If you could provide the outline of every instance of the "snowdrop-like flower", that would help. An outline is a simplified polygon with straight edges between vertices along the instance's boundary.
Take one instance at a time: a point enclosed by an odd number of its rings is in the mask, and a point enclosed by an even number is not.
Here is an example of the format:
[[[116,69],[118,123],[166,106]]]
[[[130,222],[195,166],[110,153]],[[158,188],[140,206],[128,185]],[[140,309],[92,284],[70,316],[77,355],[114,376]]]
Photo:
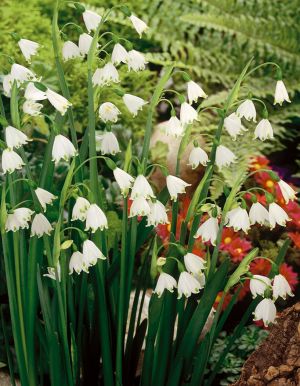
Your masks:
[[[278,183],[279,187],[284,199],[286,204],[288,204],[289,200],[293,200],[292,201],[296,199],[296,196],[297,192],[288,184],[282,180],[281,179]]]
[[[262,119],[258,124],[256,127],[254,134],[254,139],[260,138],[259,139],[263,141],[264,141],[267,139],[272,139],[274,138],[273,134],[273,130],[271,125],[268,119]]]
[[[21,65],[14,63],[11,68],[11,76],[12,80],[15,80],[18,84],[19,85],[24,82],[26,81],[33,80],[37,80],[35,75],[32,71],[25,67]]]
[[[198,120],[198,114],[196,110],[189,104],[187,102],[183,102],[181,105],[180,110],[180,120],[183,126],[191,123],[195,120]]]
[[[250,290],[253,297],[254,298],[256,298],[258,295],[263,297],[265,292],[267,288],[271,288],[271,281],[268,277],[260,275],[253,275],[253,276],[250,280]]]
[[[191,80],[187,83],[187,91],[189,103],[192,104],[193,102],[197,102],[198,98],[207,98],[207,95],[199,85],[195,82]]]
[[[142,110],[143,106],[148,103],[149,102],[147,102],[141,98],[130,94],[124,94],[123,99],[123,101],[130,113],[132,113],[134,118],[136,116],[139,110]]]
[[[261,225],[265,225],[269,223],[269,214],[267,210],[263,205],[258,202],[254,203],[253,203],[250,209],[249,214],[250,224],[253,225],[256,223],[260,224]]]
[[[47,98],[49,101],[53,106],[53,107],[61,113],[61,115],[64,115],[69,107],[72,105],[68,100],[59,94],[53,91],[48,88],[46,91],[46,94]]]
[[[147,201],[143,196],[138,196],[140,197],[135,198],[132,203],[130,209],[130,213],[129,217],[140,216],[147,216],[149,215],[151,210],[150,207],[149,203]]]
[[[105,122],[117,122],[118,118],[118,115],[121,114],[120,110],[112,103],[108,102],[104,102],[106,103],[101,104],[99,108],[99,117]]]
[[[98,259],[105,260],[106,260],[106,258],[98,247],[90,240],[85,240],[83,244],[83,257],[84,263],[87,267],[92,266],[96,264]]]
[[[135,199],[139,197],[147,198],[155,198],[155,196],[151,187],[149,183],[146,178],[142,175],[138,175],[134,183],[131,194],[131,199],[135,200]]]
[[[74,146],[71,141],[67,138],[60,134],[56,136],[55,135],[52,151],[52,159],[56,164],[62,159],[66,161],[68,161],[70,158],[75,156],[77,152]]]
[[[96,70],[92,78],[92,82],[94,86],[100,86],[107,85],[112,82],[117,83],[120,81],[118,72],[115,66],[110,62],[103,67],[104,68],[96,69]]]
[[[148,28],[147,24],[144,21],[133,15],[132,14],[129,18],[131,21],[133,25],[133,26],[141,38],[143,32],[145,32]]]
[[[110,132],[104,132],[100,134],[96,134],[96,150],[102,152],[100,153],[104,155],[106,154],[110,154],[114,155],[119,152],[120,152],[118,141],[114,133]]]
[[[48,273],[43,275],[43,276],[48,277],[53,280],[56,280],[56,273],[57,271],[57,276],[60,283],[61,279],[61,267],[59,262],[58,261],[56,269],[53,267],[47,267],[47,269]]]
[[[90,204],[88,200],[82,197],[78,197],[76,200],[75,204],[72,211],[72,217],[71,221],[75,221],[77,220],[84,221],[86,220],[87,212],[90,206]]]
[[[24,113],[32,116],[36,116],[40,115],[40,110],[42,109],[43,105],[34,101],[30,100],[26,100],[23,104],[22,108]]]
[[[146,63],[147,63],[145,58],[143,54],[135,50],[132,50],[128,52],[127,57],[126,63],[127,63],[129,72],[131,70],[137,71],[144,70],[145,68]]]
[[[80,54],[83,55],[83,56],[88,54],[93,38],[93,37],[86,33],[84,33],[79,36],[78,46]]]
[[[255,106],[252,100],[248,99],[246,99],[237,109],[236,113],[240,118],[244,117],[245,119],[249,121],[252,120],[255,122],[256,122],[256,111]]]
[[[211,217],[203,223],[201,224],[193,238],[197,238],[201,236],[203,242],[206,242],[210,241],[212,245],[215,245],[216,240],[219,228],[217,218]]]
[[[278,80],[276,84],[275,94],[274,99],[274,105],[278,103],[278,104],[282,105],[283,102],[286,101],[290,103],[292,101],[290,101],[288,93],[283,81],[282,80]]]
[[[231,210],[227,213],[226,218],[227,227],[233,227],[235,231],[242,230],[246,233],[247,233],[250,228],[250,222],[248,214],[246,210],[240,207],[238,207]]]
[[[280,274],[279,274],[275,276],[273,280],[273,287],[272,285],[273,291],[273,297],[275,300],[279,297],[283,298],[285,300],[287,295],[293,297],[294,295],[291,290],[291,288],[288,282],[284,276]]]
[[[4,94],[6,97],[10,97],[11,95],[11,90],[13,82],[13,76],[12,78],[11,74],[6,74],[8,75],[4,75],[3,80],[3,88]]]
[[[27,143],[28,143],[29,139],[28,138],[24,133],[17,129],[11,126],[7,126],[5,130],[5,140],[7,145],[9,149],[18,148]]]
[[[74,58],[81,57],[81,53],[79,48],[76,44],[71,41],[67,41],[63,44],[62,51],[63,60],[66,61],[67,61]]]
[[[189,184],[184,181],[176,176],[168,175],[166,179],[167,186],[171,199],[171,200],[176,201],[177,199],[178,194],[180,194],[185,193],[185,188],[192,185],[190,184]]]
[[[48,220],[42,213],[37,213],[39,214],[36,214],[32,222],[31,231],[31,237],[36,236],[39,238],[43,236],[44,235],[50,235],[51,231],[54,229]]]
[[[242,125],[241,118],[234,112],[224,119],[224,127],[232,138],[234,140],[236,140],[237,136],[241,134],[243,132],[241,131],[246,131],[245,127]]]
[[[102,231],[108,228],[108,224],[106,216],[102,210],[99,206],[95,204],[91,204],[86,213],[86,226],[85,230],[87,231],[87,230],[91,229],[91,232],[94,233],[99,229]]]
[[[190,273],[186,272],[182,272],[179,277],[178,284],[178,299],[181,299],[183,294],[186,298],[187,298],[191,296],[192,293],[196,294],[199,293],[199,292],[202,287],[199,281],[193,276]]]
[[[176,116],[172,116],[169,120],[161,123],[157,126],[161,129],[168,135],[172,136],[177,137],[183,136],[184,132],[184,128],[181,122]]]
[[[184,255],[184,263],[187,270],[189,272],[192,274],[197,276],[202,273],[202,271],[206,269],[206,261],[197,255],[196,255],[192,253],[188,253]]]
[[[39,44],[33,41],[26,39],[20,39],[18,42],[19,48],[20,46],[21,51],[25,58],[27,62],[31,63],[31,56],[37,55],[36,54],[40,46]]]
[[[149,204],[150,208],[150,212],[147,218],[147,226],[155,226],[155,227],[159,224],[168,224],[169,222],[165,206],[159,201],[157,200],[154,202],[150,202]]]
[[[177,283],[175,279],[170,275],[166,273],[162,272],[159,276],[155,289],[153,292],[157,294],[158,298],[160,298],[165,290],[167,290],[172,293],[174,292],[174,288],[178,287],[177,286]]]
[[[222,145],[219,145],[216,150],[216,164],[220,169],[225,166],[225,167],[229,167],[231,163],[237,162],[236,161],[237,157],[236,156],[231,150],[226,147]]]
[[[5,225],[5,232],[12,231],[14,232],[20,229],[27,229],[29,226],[29,222],[34,212],[31,210],[27,208],[18,208],[13,211],[13,213],[8,213]]]
[[[57,197],[48,191],[41,188],[37,188],[35,191],[35,192],[40,203],[44,211],[46,210],[46,204],[51,205],[53,202]]]
[[[98,26],[101,21],[101,16],[96,13],[92,11],[86,10],[82,14],[85,25],[89,33],[94,30],[96,30]]]
[[[125,48],[119,43],[116,43],[112,51],[111,60],[114,65],[118,65],[121,63],[127,63],[128,54]]]
[[[254,314],[254,321],[257,321],[262,319],[265,326],[267,328],[270,323],[274,323],[276,316],[276,308],[274,303],[271,299],[265,298],[257,305],[255,310],[253,314]]]
[[[113,171],[114,176],[118,185],[119,185],[121,192],[121,194],[125,197],[126,197],[128,193],[130,188],[132,187],[134,180],[134,178],[123,170],[117,167]]]
[[[17,153],[12,150],[8,149],[5,149],[2,154],[2,166],[3,172],[4,174],[8,172],[10,174],[16,170],[20,170],[21,169],[23,165],[25,165],[22,159]]]
[[[88,274],[88,270],[84,260],[83,254],[81,252],[77,251],[71,255],[71,257],[69,263],[69,273],[70,275],[73,274],[74,270],[77,274],[79,274],[83,271],[87,272]]]
[[[24,95],[26,100],[35,101],[43,100],[47,99],[47,96],[45,92],[40,90],[35,86],[33,82],[31,82],[27,84]]]
[[[192,169],[196,169],[200,164],[204,166],[206,166],[209,159],[208,160],[208,156],[205,151],[198,146],[197,146],[193,148],[189,156],[189,161],[188,165],[192,165]]]
[[[273,202],[269,206],[269,217],[270,227],[271,229],[275,228],[276,224],[283,226],[286,226],[286,222],[290,220],[286,212],[277,204]]]

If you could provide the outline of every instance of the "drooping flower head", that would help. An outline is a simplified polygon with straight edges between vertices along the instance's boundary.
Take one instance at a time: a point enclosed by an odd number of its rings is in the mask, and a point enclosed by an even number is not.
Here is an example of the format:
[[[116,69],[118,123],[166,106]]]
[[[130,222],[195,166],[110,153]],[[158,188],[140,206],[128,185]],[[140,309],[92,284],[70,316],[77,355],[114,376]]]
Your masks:
[[[7,126],[5,129],[5,140],[8,147],[8,149],[12,150],[14,148],[19,148],[23,145],[27,144],[29,140],[27,136],[24,133],[17,129],[11,126]]]
[[[177,201],[178,194],[186,193],[185,192],[186,187],[191,186],[191,184],[189,184],[184,181],[178,177],[170,175],[168,175],[166,179],[167,187],[172,201]]]
[[[19,48],[20,46],[21,51],[25,58],[27,62],[31,63],[31,57],[37,54],[37,52],[40,46],[38,43],[27,39],[20,39],[18,42]]]
[[[12,150],[8,149],[4,149],[2,155],[2,164],[3,174],[7,173],[11,174],[12,173],[16,170],[18,170],[22,169],[23,165],[25,165],[22,159],[17,153]]]
[[[101,16],[94,12],[89,10],[85,10],[82,15],[86,27],[89,33],[92,31],[96,30],[101,21]]]
[[[53,229],[53,228],[49,221],[48,220],[42,213],[37,213],[39,214],[36,214],[32,222],[31,231],[31,237],[36,236],[39,238],[43,236],[44,235],[50,235]]]
[[[136,15],[130,14],[132,15],[128,18],[131,20],[133,26],[141,38],[143,32],[145,32],[148,28],[147,24],[142,20],[135,16]]]
[[[74,146],[71,141],[67,138],[60,134],[56,136],[55,135],[52,151],[52,159],[56,164],[62,159],[66,161],[67,161],[72,157],[74,157],[77,153],[77,152]]]
[[[77,58],[82,56],[79,48],[76,44],[71,41],[67,41],[63,44],[62,51],[63,60],[66,61],[67,61],[71,59]]]
[[[175,279],[170,275],[166,273],[162,272],[159,276],[155,289],[153,292],[156,293],[159,298],[160,298],[165,290],[167,290],[172,293],[174,292],[174,288],[178,287],[177,286],[177,283]]]
[[[108,229],[108,224],[107,219],[105,214],[99,206],[95,204],[91,204],[86,213],[86,226],[85,231],[91,230],[92,233],[95,233],[99,228],[102,232],[104,229]]]

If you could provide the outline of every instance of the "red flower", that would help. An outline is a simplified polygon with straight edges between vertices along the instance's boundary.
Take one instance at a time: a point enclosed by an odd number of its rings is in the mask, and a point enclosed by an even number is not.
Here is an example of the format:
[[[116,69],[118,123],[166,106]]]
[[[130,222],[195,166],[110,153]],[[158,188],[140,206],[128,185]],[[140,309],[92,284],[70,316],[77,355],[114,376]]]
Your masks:
[[[260,173],[255,173],[253,177],[254,177],[255,181],[259,184],[265,189],[271,193],[274,193],[275,186],[277,185],[275,180],[272,179],[268,172],[258,172]]]
[[[300,228],[300,207],[298,203],[297,205],[297,202],[289,200],[288,204],[284,205],[283,208],[291,219],[291,221],[287,223],[289,227],[294,226],[295,226],[298,228]]]
[[[206,256],[206,252],[205,247],[199,239],[196,239],[194,245],[192,252],[193,253],[201,257],[205,257]]]
[[[267,157],[263,156],[255,156],[257,157],[253,157],[251,160],[250,170],[255,171],[255,170],[264,169],[269,169],[269,162],[270,162]]]
[[[252,247],[252,244],[248,240],[240,238],[236,238],[236,239],[232,241],[229,245],[227,249],[231,256],[233,262],[240,262],[247,253]]]
[[[296,288],[298,284],[298,274],[292,270],[294,269],[286,263],[284,263],[280,266],[279,270],[280,274],[282,274],[287,280],[291,287],[291,288],[293,292]]]
[[[290,238],[294,243],[297,248],[300,248],[300,232],[289,232],[288,235]]]
[[[220,247],[221,250],[228,250],[229,247],[231,242],[239,237],[239,234],[232,229],[234,228],[226,227],[225,227],[222,232],[222,237]]]

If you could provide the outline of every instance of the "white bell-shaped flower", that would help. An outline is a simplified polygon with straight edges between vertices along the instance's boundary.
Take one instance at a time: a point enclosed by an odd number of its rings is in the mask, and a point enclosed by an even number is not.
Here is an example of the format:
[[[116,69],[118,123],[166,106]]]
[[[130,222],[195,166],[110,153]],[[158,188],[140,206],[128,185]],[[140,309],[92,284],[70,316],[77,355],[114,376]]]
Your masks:
[[[87,267],[96,265],[98,259],[105,260],[106,260],[106,258],[101,251],[95,244],[95,243],[90,240],[85,240],[83,244],[83,257],[84,263]]]
[[[116,181],[120,188],[121,192],[121,193],[125,198],[128,194],[129,190],[132,186],[134,182],[134,178],[123,170],[117,167],[113,171],[114,176]]]
[[[59,111],[61,115],[64,115],[69,107],[72,105],[68,100],[59,94],[53,91],[48,88],[46,91],[46,94],[47,98],[53,107],[58,111]]]
[[[38,43],[27,39],[20,39],[18,42],[19,48],[20,46],[21,51],[25,58],[27,62],[31,63],[31,57],[37,54],[37,52],[40,46]]]
[[[93,86],[100,86],[109,85],[112,81],[113,83],[117,83],[120,81],[118,72],[115,66],[110,62],[109,62],[102,68],[98,68],[93,75],[92,80]]]
[[[171,117],[168,121],[162,122],[158,125],[158,128],[164,131],[166,135],[174,136],[176,138],[184,135],[184,127],[179,119],[175,116],[171,116]]]
[[[273,287],[272,285],[273,291],[273,297],[275,300],[279,297],[283,298],[285,300],[287,296],[287,295],[293,297],[294,295],[288,282],[284,276],[280,274],[277,275],[276,274],[273,280]]]
[[[124,47],[119,43],[116,43],[114,46],[111,57],[111,60],[114,65],[118,65],[121,63],[127,64],[128,53]]]
[[[18,208],[13,211],[13,213],[8,213],[5,225],[5,232],[12,231],[14,232],[20,229],[28,229],[29,225],[29,223],[34,212],[31,210],[27,208]]]
[[[189,157],[189,161],[188,165],[191,165],[192,169],[196,169],[200,164],[204,166],[206,166],[209,159],[208,160],[208,156],[206,152],[198,146],[195,146],[190,153]]]
[[[151,210],[148,201],[142,196],[138,196],[140,197],[135,198],[132,203],[130,209],[130,213],[129,217],[142,216],[147,216],[149,215]]]
[[[152,198],[156,198],[151,187],[147,179],[142,175],[138,175],[135,180],[132,190],[131,195],[131,199],[135,200],[135,199],[139,197],[143,197],[148,199],[152,197]]]
[[[88,270],[84,260],[84,257],[82,253],[78,251],[75,251],[71,256],[69,263],[69,273],[70,275],[74,273],[72,272],[77,272],[75,273],[79,274],[83,271],[87,273],[88,273]]]
[[[85,231],[91,230],[92,233],[95,233],[99,228],[102,232],[104,229],[108,229],[108,224],[107,219],[105,214],[99,206],[95,204],[91,204],[87,211],[86,216],[86,226]]]
[[[101,134],[97,134],[100,132],[96,132],[96,150],[101,152],[102,155],[109,154],[114,155],[121,151],[120,150],[117,138],[116,137],[113,132],[101,132]]]
[[[232,138],[234,140],[236,140],[237,136],[241,134],[242,134],[243,131],[246,131],[246,128],[242,125],[241,118],[234,112],[224,119],[224,127],[225,129],[229,134]]]
[[[22,108],[24,113],[33,116],[37,116],[41,114],[41,112],[40,112],[43,107],[43,105],[34,101],[30,100],[26,100],[23,104]]]
[[[260,275],[253,275],[253,276],[250,280],[250,290],[253,297],[254,298],[259,295],[260,296],[264,297],[264,292],[265,294],[266,289],[271,288],[271,281],[268,277]]]
[[[94,12],[93,11],[85,10],[82,15],[86,27],[89,33],[92,31],[96,30],[101,21],[101,16]]]
[[[156,200],[155,202],[149,202],[150,209],[150,213],[148,214],[147,221],[147,226],[152,226],[156,227],[159,224],[168,224],[169,222],[166,209],[165,207],[160,201]]]
[[[294,201],[296,198],[296,196],[297,192],[288,184],[285,181],[281,180],[278,183],[279,187],[284,199],[287,205],[290,200]]]
[[[10,174],[16,170],[18,170],[22,169],[22,166],[25,165],[22,159],[17,153],[10,149],[4,149],[2,155],[2,166],[3,172],[4,174],[8,172]]]
[[[142,110],[143,106],[147,104],[148,102],[139,97],[129,94],[124,94],[122,98],[125,105],[129,111],[133,116],[134,117],[136,116],[139,110]]]
[[[53,228],[49,221],[48,220],[42,213],[37,213],[33,219],[31,228],[31,232],[30,237],[36,236],[39,238],[43,236],[44,235],[50,235]]]
[[[219,145],[216,150],[216,157],[215,161],[217,166],[221,169],[223,167],[229,167],[231,164],[236,162],[237,158],[235,154],[229,149],[226,147],[222,145]]]
[[[168,175],[166,179],[167,188],[169,192],[172,201],[177,201],[177,198],[178,194],[186,193],[185,192],[186,187],[191,186],[191,184],[189,184],[184,181],[176,176]]]
[[[78,197],[76,200],[75,204],[72,211],[72,217],[71,221],[75,221],[77,220],[84,221],[86,220],[87,212],[90,206],[90,204],[88,200],[82,197]]]
[[[36,190],[35,188],[35,193],[44,211],[46,210],[46,205],[50,205],[54,202],[53,201],[58,197],[54,195],[46,190],[41,188],[37,188]]]
[[[210,241],[212,245],[215,245],[219,227],[217,218],[211,217],[203,223],[201,224],[193,238],[196,238],[201,237],[203,242],[207,242]]]
[[[45,92],[40,90],[35,86],[33,82],[31,82],[27,84],[24,95],[26,100],[35,101],[43,100],[47,99],[47,96]]]
[[[246,210],[240,207],[238,207],[229,211],[226,216],[226,221],[227,227],[233,227],[235,231],[242,230],[246,233],[247,233],[250,228],[250,222],[248,214]]]
[[[129,18],[131,21],[133,26],[141,38],[143,32],[145,32],[148,28],[147,24],[142,20],[132,14]]]
[[[254,321],[262,320],[266,328],[270,323],[274,323],[276,316],[276,307],[274,303],[271,299],[265,298],[257,305],[253,314],[254,314]]]
[[[14,63],[11,68],[11,78],[16,81],[18,85],[22,84],[24,82],[31,80],[37,80],[36,76],[32,71],[25,67],[21,65]]]
[[[275,94],[274,99],[274,105],[278,103],[278,104],[283,105],[281,104],[285,101],[290,103],[292,101],[290,101],[288,93],[284,83],[282,80],[278,80],[276,84]]]
[[[79,37],[78,45],[80,54],[83,56],[86,55],[88,55],[89,50],[92,43],[93,37],[86,33],[82,33]]]
[[[130,50],[127,54],[127,58],[126,62],[128,67],[129,72],[130,70],[137,71],[144,70],[147,62],[143,54],[135,50]]]
[[[120,110],[112,103],[108,102],[104,102],[106,103],[101,104],[99,108],[99,117],[105,122],[117,122],[118,118],[118,115],[121,114]]]
[[[286,226],[286,222],[289,221],[290,221],[290,219],[285,211],[277,204],[273,202],[269,206],[269,219],[270,227],[271,229],[275,228],[276,224],[280,225],[281,226]]]
[[[181,104],[180,111],[180,120],[183,126],[184,125],[191,124],[194,120],[198,120],[198,113],[191,105],[186,102],[184,102]]]
[[[170,275],[166,273],[162,272],[163,273],[160,273],[155,289],[155,290],[152,292],[157,294],[158,298],[160,298],[165,290],[167,290],[172,293],[174,292],[174,288],[178,287],[177,286],[177,283],[175,279]]]
[[[59,283],[61,280],[61,267],[59,262],[58,261],[56,268],[52,267],[47,267],[47,272],[49,273],[42,275],[45,277],[47,277],[53,280],[56,280],[56,277],[58,277]],[[56,275],[57,273],[57,276]]]
[[[62,159],[66,161],[68,161],[70,158],[75,156],[77,152],[74,146],[70,140],[64,136],[60,134],[55,136],[52,151],[52,159],[56,164]]]
[[[256,111],[255,106],[252,100],[248,99],[247,99],[242,103],[241,103],[237,109],[236,114],[241,118],[245,117],[244,118],[249,121],[252,120],[254,121],[252,122],[256,122]]]
[[[195,82],[191,80],[187,82],[187,90],[188,100],[191,105],[193,102],[197,102],[198,98],[207,98],[207,95],[199,85]]]
[[[267,139],[272,139],[274,138],[273,134],[273,130],[271,124],[268,119],[262,119],[258,124],[256,127],[254,134],[254,139],[260,138],[259,139],[263,141],[264,141]]]
[[[191,296],[191,294],[197,294],[202,288],[201,284],[200,283],[194,276],[187,272],[181,272],[178,282],[178,299],[181,299],[183,295],[187,298]]]
[[[7,126],[5,129],[5,140],[7,145],[9,149],[18,148],[28,143],[29,139],[28,138],[24,133],[17,129],[11,126]]]
[[[8,74],[3,76],[3,82],[2,86],[3,86],[4,95],[7,97],[11,97],[11,90],[13,82],[13,77],[10,75],[12,74]]]
[[[269,215],[268,211],[263,205],[258,202],[254,203],[253,203],[251,207],[249,212],[249,216],[250,224],[253,225],[256,223],[260,224],[261,225],[267,225],[269,222]]]
[[[81,57],[81,53],[79,48],[76,44],[71,41],[65,41],[62,48],[62,56],[64,61],[67,61],[74,58]]]
[[[187,270],[187,271],[196,276],[200,275],[206,268],[206,261],[197,255],[193,253],[188,253],[184,255],[184,263]]]

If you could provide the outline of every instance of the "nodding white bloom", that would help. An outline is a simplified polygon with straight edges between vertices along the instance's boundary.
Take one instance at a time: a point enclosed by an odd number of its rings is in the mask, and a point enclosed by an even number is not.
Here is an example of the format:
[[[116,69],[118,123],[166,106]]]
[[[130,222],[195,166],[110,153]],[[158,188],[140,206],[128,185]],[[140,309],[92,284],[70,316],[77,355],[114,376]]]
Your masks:
[[[121,63],[127,63],[128,53],[124,47],[119,43],[116,43],[112,51],[111,60],[114,65],[118,65]]]
[[[198,98],[207,98],[207,95],[199,85],[195,82],[191,80],[187,82],[187,91],[189,103],[192,104],[193,102],[197,102]]]
[[[99,108],[99,117],[105,122],[117,122],[118,118],[118,115],[121,114],[120,110],[112,103],[108,102],[104,102],[106,103],[101,104]]]
[[[244,118],[249,121],[252,120],[254,121],[252,122],[256,122],[256,111],[255,106],[252,100],[248,99],[246,99],[237,109],[236,114],[241,118],[245,117]]]
[[[191,186],[191,184],[189,184],[184,181],[176,176],[168,175],[166,179],[167,187],[172,201],[177,201],[177,197],[179,193],[180,194],[185,193],[185,188],[189,186]]]
[[[288,200],[292,200],[292,201],[296,199],[296,196],[297,192],[288,184],[285,181],[281,180],[278,183],[279,187],[284,199],[286,204],[290,201]]]
[[[110,132],[101,132],[101,134],[96,134],[96,150],[102,152],[100,153],[104,155],[106,154],[110,154],[114,155],[119,152],[120,152],[118,141],[114,133]]]
[[[246,233],[247,233],[250,228],[250,222],[248,214],[246,210],[240,207],[238,207],[231,210],[227,213],[226,218],[227,227],[233,227],[235,231],[242,230]]]
[[[4,174],[8,172],[10,174],[16,170],[20,170],[21,169],[23,165],[25,165],[22,159],[17,153],[10,149],[5,149],[2,154],[2,166],[3,172]]]
[[[57,197],[48,191],[41,188],[37,188],[36,190],[35,188],[35,193],[44,211],[46,210],[46,204],[51,205],[53,202]]]
[[[13,78],[12,78],[11,74],[8,74],[3,77],[3,88],[4,94],[6,97],[10,97],[11,95],[11,90],[13,82]]]
[[[160,298],[165,290],[167,290],[172,293],[174,292],[174,288],[178,287],[177,286],[177,283],[175,279],[170,275],[166,273],[162,272],[163,273],[160,273],[155,289],[153,292],[157,294],[158,298]]]
[[[211,217],[203,223],[201,224],[193,238],[197,238],[201,236],[203,242],[206,242],[210,241],[212,245],[215,245],[216,240],[219,228],[217,218]]]
[[[180,111],[180,120],[183,125],[186,125],[191,123],[195,120],[198,120],[198,112],[190,105],[186,102],[184,102],[181,104]]]
[[[40,46],[38,43],[27,39],[20,39],[18,42],[19,48],[20,46],[21,51],[25,58],[27,62],[31,63],[31,56],[32,56],[36,55],[38,50]]]
[[[168,224],[169,222],[165,206],[159,201],[157,200],[154,202],[149,202],[150,209],[150,213],[148,214],[147,221],[147,226],[155,226],[155,227],[159,224]]]
[[[188,253],[184,255],[184,263],[187,270],[189,272],[192,274],[197,276],[201,274],[204,269],[205,271],[206,267],[206,261],[197,255],[192,253]]]
[[[56,164],[62,159],[66,161],[68,161],[70,158],[75,156],[77,152],[74,146],[70,140],[64,136],[60,134],[55,136],[52,151],[52,159]]]
[[[114,176],[118,185],[119,185],[121,192],[121,194],[125,197],[126,197],[128,193],[130,188],[132,187],[134,180],[134,178],[123,170],[117,167],[113,171]]]
[[[258,202],[254,203],[253,203],[250,209],[249,214],[250,224],[253,225],[256,223],[260,224],[261,225],[267,225],[269,222],[269,213],[267,209],[261,204]]]
[[[85,230],[87,231],[87,230],[91,229],[91,232],[94,233],[99,229],[102,231],[108,228],[108,224],[107,219],[105,214],[99,206],[95,204],[91,204],[86,213],[86,226]]]
[[[133,15],[132,14],[129,18],[131,21],[133,25],[133,26],[141,38],[143,32],[147,30],[148,28],[147,24],[144,21]]]
[[[80,54],[83,55],[83,56],[88,54],[93,38],[93,37],[86,33],[82,33],[79,37],[78,46]]]
[[[189,157],[189,161],[188,165],[192,165],[192,169],[196,169],[200,164],[204,166],[206,166],[209,159],[208,160],[208,156],[206,152],[198,146],[195,146],[190,153]]]
[[[49,101],[53,106],[53,107],[61,113],[61,115],[64,115],[69,107],[72,105],[68,100],[59,94],[53,91],[48,88],[46,91],[46,94],[47,98]]]
[[[181,272],[178,282],[178,299],[181,299],[183,294],[186,298],[187,298],[191,296],[192,293],[197,294],[202,288],[202,287],[199,281],[193,276],[190,273],[186,272]]]
[[[77,274],[79,274],[83,271],[87,273],[88,273],[88,270],[84,260],[83,254],[81,252],[77,251],[71,255],[71,257],[69,263],[69,273],[70,275],[73,274],[74,270]]]
[[[87,267],[92,266],[96,264],[98,259],[105,260],[106,260],[106,258],[101,251],[95,244],[95,243],[90,240],[85,240],[83,244],[83,257],[84,263]]]
[[[7,145],[9,149],[18,148],[28,143],[29,139],[28,138],[24,133],[17,129],[11,126],[7,126],[5,129],[5,140]]]
[[[77,220],[84,221],[86,220],[87,212],[90,206],[90,204],[88,200],[82,197],[78,197],[76,200],[75,204],[72,211],[72,217],[71,221],[75,221]]]
[[[143,106],[148,103],[148,102],[139,97],[129,94],[124,94],[123,99],[123,101],[130,113],[132,113],[134,118],[136,116],[139,110],[142,110]]]
[[[67,61],[74,58],[81,57],[81,53],[79,48],[76,44],[71,41],[67,41],[63,44],[62,51],[62,56],[64,61]]]
[[[131,70],[137,71],[144,70],[145,68],[146,63],[147,63],[145,58],[143,54],[135,50],[130,50],[127,54],[127,58],[126,62],[128,67],[129,72]]]
[[[118,72],[115,66],[110,62],[109,62],[102,68],[98,68],[93,75],[92,80],[93,86],[102,86],[107,85],[112,82],[117,83],[120,81]]]
[[[284,83],[282,80],[278,80],[276,84],[275,94],[274,99],[274,105],[278,103],[278,104],[283,105],[281,104],[285,101],[290,103],[292,101],[290,101],[288,93]]]
[[[216,164],[220,169],[225,166],[225,167],[229,167],[232,163],[235,163],[237,158],[235,154],[229,149],[226,147],[222,145],[219,145],[216,150]]]
[[[273,134],[273,130],[271,125],[268,119],[262,119],[258,124],[256,127],[254,134],[254,139],[260,138],[259,139],[263,141],[264,141],[267,139],[272,139],[274,138]]]
[[[270,323],[274,323],[276,316],[276,307],[274,303],[271,299],[265,298],[257,305],[253,314],[254,314],[254,321],[257,321],[262,319],[265,326],[267,328]]]
[[[138,196],[140,197],[135,198],[132,203],[130,209],[130,213],[129,217],[140,216],[147,216],[149,215],[151,210],[150,207],[149,203],[147,201],[143,196]]]
[[[294,295],[288,282],[284,276],[280,274],[279,274],[275,276],[273,280],[273,287],[272,285],[273,291],[273,297],[275,300],[279,297],[283,298],[285,300],[287,296],[288,295],[292,297],[294,296]]]
[[[234,140],[236,140],[237,136],[241,134],[242,132],[248,130],[242,125],[241,118],[234,112],[224,119],[224,127],[232,138]]]
[[[43,105],[34,101],[30,100],[26,100],[23,104],[22,108],[24,113],[32,116],[36,116],[40,115],[40,110],[42,109]]]
[[[42,213],[37,213],[33,219],[31,228],[31,232],[30,237],[36,236],[39,238],[43,236],[44,235],[50,235],[53,228],[49,221],[48,220]]]
[[[14,63],[11,68],[11,75],[12,81],[16,81],[18,85],[26,81],[33,80],[37,80],[36,77],[36,76],[32,71],[25,67],[21,65]]]
[[[92,11],[86,10],[82,14],[85,25],[89,33],[94,30],[96,30],[98,26],[101,21],[101,16],[96,13]]]
[[[56,280],[56,273],[57,271],[57,276],[60,283],[61,279],[61,267],[59,262],[58,261],[56,269],[53,267],[47,267],[47,269],[48,273],[43,275],[43,276],[48,277],[53,280]]]
[[[183,136],[184,132],[184,127],[179,119],[175,116],[171,116],[171,117],[168,121],[162,122],[157,126],[164,131],[167,135],[172,135],[170,136],[178,137]]]
[[[43,100],[47,99],[47,96],[45,92],[40,90],[35,86],[33,82],[31,82],[27,84],[24,95],[26,100],[35,101]]]
[[[254,298],[256,298],[258,295],[263,297],[265,292],[267,288],[271,288],[271,281],[268,277],[260,275],[253,275],[253,276],[250,280],[250,290],[253,297]]]
[[[289,221],[290,221],[290,219],[285,211],[277,204],[273,202],[269,206],[269,217],[270,227],[271,229],[275,228],[276,224],[283,226],[286,226],[286,222]]]
[[[132,190],[131,195],[131,199],[135,200],[135,199],[139,197],[150,198],[155,198],[155,196],[151,187],[149,183],[146,178],[142,175],[138,175],[135,180]]]
[[[29,222],[34,212],[31,210],[27,208],[18,208],[13,211],[13,213],[8,213],[5,225],[5,232],[12,231],[14,232],[20,229],[24,229],[29,227]]]

